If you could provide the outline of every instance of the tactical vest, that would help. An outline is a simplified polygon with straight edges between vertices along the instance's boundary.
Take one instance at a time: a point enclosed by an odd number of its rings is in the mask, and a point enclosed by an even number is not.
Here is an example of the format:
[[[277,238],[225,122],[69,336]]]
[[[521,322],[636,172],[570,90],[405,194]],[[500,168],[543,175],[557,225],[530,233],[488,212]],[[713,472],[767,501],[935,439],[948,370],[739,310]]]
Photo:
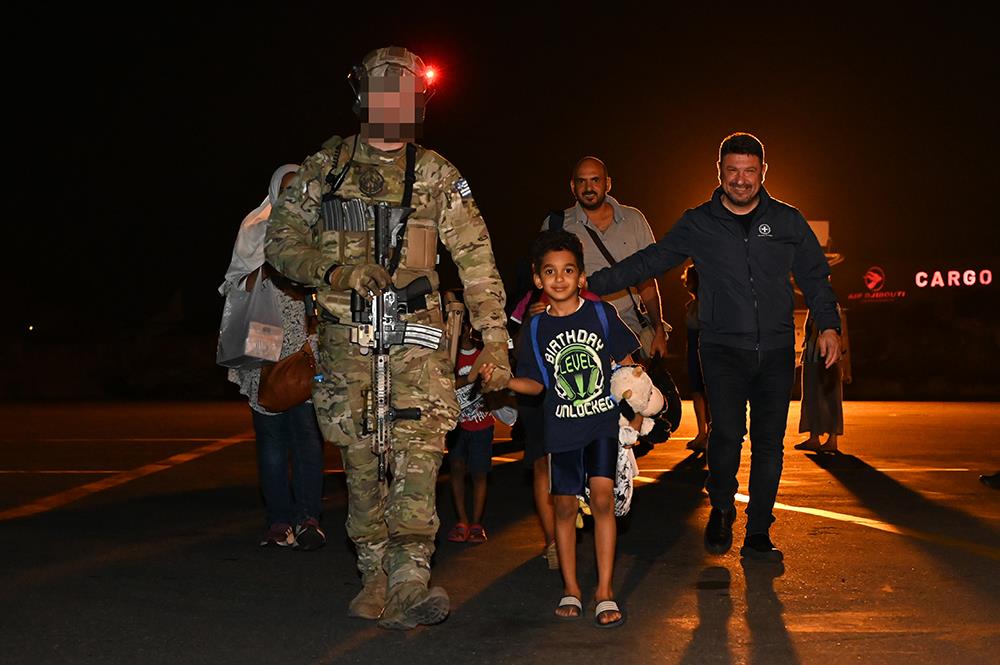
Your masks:
[[[338,265],[355,265],[375,262],[374,221],[371,206],[382,201],[398,208],[402,204],[406,190],[406,149],[390,162],[365,153],[360,146],[356,151],[353,144],[357,138],[346,140],[335,137],[323,145],[324,149],[332,154],[331,168],[323,188],[324,208],[333,194],[346,201],[347,216],[334,225],[325,213],[319,221],[320,247],[324,255]],[[427,299],[429,312],[439,312],[429,320],[440,321],[439,279],[436,271],[438,235],[438,213],[432,197],[418,195],[424,194],[428,183],[419,181],[417,166],[426,151],[419,146],[411,143],[413,155],[413,178],[410,204],[415,210],[410,214],[400,239],[393,228],[393,240],[400,246],[389,249],[397,255],[398,265],[392,273],[394,286],[402,287],[421,276],[427,276],[435,290]],[[332,314],[349,321],[350,292],[336,292],[324,289],[319,295],[322,303]]]

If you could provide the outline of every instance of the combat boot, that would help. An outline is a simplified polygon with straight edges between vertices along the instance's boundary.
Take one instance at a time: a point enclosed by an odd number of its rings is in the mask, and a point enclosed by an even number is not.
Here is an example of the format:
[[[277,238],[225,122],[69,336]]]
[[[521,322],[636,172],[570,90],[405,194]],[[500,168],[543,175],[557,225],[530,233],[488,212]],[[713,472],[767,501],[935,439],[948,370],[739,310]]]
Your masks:
[[[384,573],[380,572],[364,581],[362,590],[353,598],[348,607],[348,616],[374,620],[381,616],[386,602],[387,588],[387,577]]]
[[[418,582],[410,582],[393,589],[382,616],[378,623],[379,627],[396,630],[409,630],[419,625],[431,625],[443,622],[449,613],[450,601],[447,593],[441,586],[428,589]]]

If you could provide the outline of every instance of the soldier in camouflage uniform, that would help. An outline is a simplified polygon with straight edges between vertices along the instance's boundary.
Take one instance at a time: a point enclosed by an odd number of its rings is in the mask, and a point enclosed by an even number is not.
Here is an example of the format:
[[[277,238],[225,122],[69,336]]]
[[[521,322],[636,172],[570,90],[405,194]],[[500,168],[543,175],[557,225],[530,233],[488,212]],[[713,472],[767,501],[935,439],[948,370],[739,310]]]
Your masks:
[[[306,159],[272,213],[266,243],[266,258],[282,274],[316,288],[319,305],[342,321],[349,322],[351,289],[367,296],[391,283],[400,288],[425,275],[434,287],[424,310],[404,315],[404,319],[444,329],[436,266],[437,239],[449,250],[460,275],[473,326],[481,331],[485,347],[474,373],[487,361],[507,369],[494,376],[483,390],[497,390],[509,374],[504,308],[505,296],[493,255],[489,234],[468,185],[456,168],[436,152],[415,145],[428,90],[426,68],[420,58],[397,46],[371,51],[353,73],[362,123],[360,135],[326,142],[321,151]],[[325,321],[319,329],[319,352],[324,381],[315,383],[313,397],[319,422],[326,439],[340,447],[348,488],[347,532],[356,546],[363,589],[349,604],[349,615],[378,620],[381,627],[401,629],[440,622],[448,615],[449,598],[441,587],[429,588],[430,562],[439,521],[435,507],[436,481],[443,454],[445,434],[455,426],[458,413],[453,368],[446,344],[437,350],[403,344],[390,347],[393,407],[420,407],[421,419],[393,422],[388,465],[391,484],[379,481],[370,437],[361,433],[362,394],[371,384],[371,359],[350,341],[350,326]],[[337,195],[369,204],[385,202],[398,206],[403,198],[407,149],[411,142],[415,148],[412,212],[406,227],[398,270],[391,276],[375,262],[372,220],[368,220],[367,231],[325,231],[321,218],[321,200],[340,179]]]

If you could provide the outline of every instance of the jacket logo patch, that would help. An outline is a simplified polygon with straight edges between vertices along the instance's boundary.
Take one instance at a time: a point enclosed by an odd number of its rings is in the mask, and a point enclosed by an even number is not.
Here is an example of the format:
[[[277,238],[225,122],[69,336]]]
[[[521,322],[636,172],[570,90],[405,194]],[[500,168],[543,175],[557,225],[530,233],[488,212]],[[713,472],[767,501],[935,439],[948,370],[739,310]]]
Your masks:
[[[458,192],[462,199],[466,199],[471,198],[471,189],[466,180],[463,178],[456,181],[453,186],[455,191]]]
[[[374,168],[370,168],[362,172],[358,181],[358,185],[362,192],[368,196],[375,196],[381,192],[385,183],[384,178],[379,171]]]
[[[758,237],[771,237],[771,227],[767,224],[760,224],[758,228],[759,233]]]

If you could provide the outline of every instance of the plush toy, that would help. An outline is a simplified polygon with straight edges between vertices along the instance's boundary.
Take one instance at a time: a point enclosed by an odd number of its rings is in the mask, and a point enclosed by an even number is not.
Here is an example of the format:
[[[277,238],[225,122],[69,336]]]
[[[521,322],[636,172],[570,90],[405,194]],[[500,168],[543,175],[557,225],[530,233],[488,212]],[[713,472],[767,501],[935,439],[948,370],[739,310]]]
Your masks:
[[[610,388],[612,396],[622,412],[619,421],[619,446],[614,489],[615,515],[621,517],[629,513],[633,490],[633,479],[639,472],[633,448],[642,436],[653,442],[665,441],[669,436],[669,429],[655,417],[665,409],[665,401],[661,392],[654,384],[641,365],[618,366],[611,374]],[[590,515],[589,504],[590,493],[588,486],[579,498],[580,508],[577,517],[577,528],[583,527],[583,514]],[[629,424],[636,414],[644,415],[639,432]]]
[[[669,429],[662,433],[663,427],[657,427],[658,423],[656,418],[666,407],[664,396],[641,365],[623,365],[613,371],[610,385],[612,397],[618,402],[622,413],[619,419],[620,428],[619,439],[624,446],[632,446],[636,444],[640,436],[649,438],[651,442],[658,443],[669,439]],[[630,422],[636,414],[644,416],[638,431],[630,426]]]

